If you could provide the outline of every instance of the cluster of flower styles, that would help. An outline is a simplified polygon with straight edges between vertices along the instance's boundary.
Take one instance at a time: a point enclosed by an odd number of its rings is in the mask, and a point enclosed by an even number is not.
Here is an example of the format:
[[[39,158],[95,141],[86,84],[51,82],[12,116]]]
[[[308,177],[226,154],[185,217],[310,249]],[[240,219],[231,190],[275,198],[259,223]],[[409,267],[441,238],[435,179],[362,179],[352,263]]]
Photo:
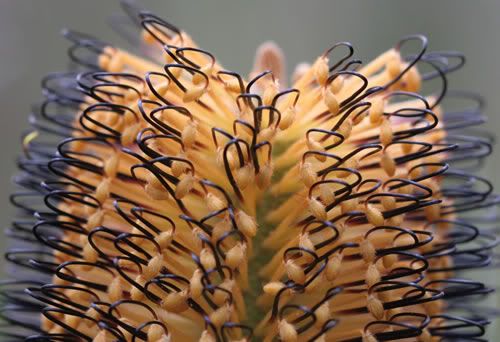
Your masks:
[[[43,79],[44,103],[36,108],[31,119],[33,130],[25,136],[17,184],[24,189],[11,197],[23,214],[7,232],[18,243],[5,255],[12,265],[14,280],[2,282],[0,292],[7,300],[0,317],[6,322],[1,333],[13,340],[44,341],[198,341],[203,342],[264,340],[366,342],[411,339],[427,342],[445,339],[470,340],[483,336],[487,320],[467,301],[492,292],[479,281],[459,278],[458,271],[488,266],[496,242],[495,231],[468,213],[473,210],[485,210],[498,202],[490,183],[476,174],[476,164],[492,152],[488,138],[467,135],[468,128],[482,122],[481,101],[468,93],[448,91],[447,74],[460,68],[465,60],[459,53],[427,51],[427,38],[415,34],[363,66],[349,43],[337,43],[312,63],[298,65],[288,89],[280,50],[269,42],[260,48],[249,80],[222,67],[211,53],[199,48],[187,34],[155,15],[125,5],[125,9],[140,29],[136,46],[142,46],[144,58],[75,31],[64,32],[72,44],[68,52],[76,68],[70,72],[53,74]],[[441,102],[458,100],[462,106],[446,112]]]

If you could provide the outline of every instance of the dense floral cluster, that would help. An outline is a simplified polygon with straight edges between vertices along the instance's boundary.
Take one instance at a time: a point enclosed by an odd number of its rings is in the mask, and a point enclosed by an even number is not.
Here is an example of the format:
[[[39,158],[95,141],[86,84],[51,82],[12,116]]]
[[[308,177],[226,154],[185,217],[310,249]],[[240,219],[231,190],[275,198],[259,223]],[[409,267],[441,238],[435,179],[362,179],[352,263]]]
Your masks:
[[[263,45],[248,80],[222,67],[211,53],[198,47],[188,35],[155,15],[125,7],[143,33],[134,44],[143,50],[143,57],[76,32],[64,32],[72,44],[68,52],[76,67],[70,72],[51,74],[42,81],[45,100],[30,119],[33,129],[24,139],[25,155],[18,161],[21,172],[15,181],[23,189],[11,197],[22,214],[7,232],[18,241],[6,255],[12,265],[14,280],[2,282],[4,334],[13,340],[50,341],[249,341],[253,335],[264,341],[382,341],[412,338],[424,342],[446,339],[471,340],[483,335],[486,322],[467,302],[491,291],[480,282],[459,278],[459,270],[488,266],[496,239],[493,231],[467,213],[496,204],[490,183],[469,169],[492,151],[488,139],[467,134],[469,127],[482,122],[481,105],[473,95],[448,91],[446,75],[463,65],[463,56],[449,52],[428,52],[426,37],[409,36],[365,66],[356,58],[350,43],[336,43],[311,64],[298,65],[288,89],[280,50],[273,44]],[[442,101],[450,101],[449,111]]]

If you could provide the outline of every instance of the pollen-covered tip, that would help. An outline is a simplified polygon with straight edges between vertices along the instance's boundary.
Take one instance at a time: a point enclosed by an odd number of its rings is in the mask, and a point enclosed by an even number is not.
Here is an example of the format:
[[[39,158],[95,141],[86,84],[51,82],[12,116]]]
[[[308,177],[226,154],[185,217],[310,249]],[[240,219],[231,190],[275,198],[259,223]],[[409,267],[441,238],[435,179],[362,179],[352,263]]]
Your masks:
[[[83,251],[83,256],[86,261],[92,263],[97,261],[99,257],[99,256],[98,252],[94,249],[90,243],[87,243],[84,248]]]
[[[269,83],[267,87],[266,87],[262,96],[262,100],[264,105],[268,106],[272,104],[275,97],[279,91],[279,87],[277,83],[278,82],[273,82]]]
[[[309,209],[313,216],[320,220],[325,221],[327,218],[327,213],[325,205],[315,198],[308,198],[308,205]]]
[[[330,281],[334,281],[337,277],[341,269],[342,262],[343,256],[341,253],[335,253],[328,261],[326,267],[326,271],[325,275],[327,280]]]
[[[123,288],[121,284],[121,280],[119,277],[115,277],[108,286],[108,290],[107,293],[111,301],[115,302],[121,299],[123,292]]]
[[[423,329],[422,333],[418,338],[418,342],[433,342],[433,338],[431,334],[428,329]]]
[[[174,177],[178,177],[180,176],[188,169],[188,165],[184,162],[176,160],[174,160],[173,162],[172,160],[171,167],[172,174]],[[181,158],[185,158],[185,156],[180,155],[177,157]]]
[[[186,103],[190,103],[188,102],[196,101],[205,93],[206,89],[205,85],[201,84],[203,85],[195,85],[190,88],[189,87],[185,93],[184,92],[183,101]]]
[[[348,139],[350,136],[353,128],[353,124],[352,119],[348,118],[347,119],[343,121],[339,128],[338,128],[336,132],[340,134],[344,139]]]
[[[293,281],[298,284],[302,284],[304,283],[306,279],[306,275],[303,268],[295,263],[295,262],[291,260],[287,260],[285,263],[285,269],[289,279]]]
[[[169,247],[173,239],[173,232],[171,231],[163,231],[165,232],[161,232],[155,239],[155,240],[158,244],[162,250],[163,250]]]
[[[374,318],[380,320],[384,318],[384,309],[383,304],[379,299],[372,295],[368,295],[367,300],[367,305],[368,311],[372,314]]]
[[[233,170],[238,166],[237,157],[235,157],[235,153],[230,149],[225,152],[223,147],[220,147],[217,149],[216,162],[219,168],[225,168],[227,162],[228,167],[232,170]]]
[[[241,210],[239,211],[238,211],[235,217],[238,228],[245,236],[249,237],[253,237],[256,235],[257,231],[257,224],[254,218],[246,213],[242,210]]]
[[[389,153],[385,152],[381,155],[380,162],[381,166],[388,176],[394,176],[394,175],[396,171],[396,165],[395,160],[391,157]]]
[[[321,143],[313,138],[311,137],[310,136],[307,140],[307,145],[309,149],[309,150],[314,151],[324,152],[324,149]],[[316,159],[320,160],[321,161],[325,161],[326,157],[322,155],[318,154],[315,154]]]
[[[313,169],[311,163],[307,162],[304,162],[300,167],[300,172],[301,178],[305,185],[308,187],[312,186],[317,180],[317,176],[315,171]]]
[[[187,195],[193,188],[195,183],[195,178],[190,174],[186,174],[178,183],[175,192],[175,196],[177,199],[181,199]]]
[[[323,203],[328,204],[333,203],[335,200],[335,193],[334,188],[329,185],[331,184],[325,183],[319,185],[320,194],[321,200]]]
[[[189,294],[191,298],[196,299],[200,297],[203,291],[203,287],[202,280],[203,274],[201,270],[200,269],[196,269],[191,277],[189,287]]]
[[[196,140],[197,134],[197,123],[194,121],[189,121],[184,128],[181,135],[184,148],[188,148],[192,147]]]
[[[341,202],[341,207],[342,213],[347,213],[356,210],[359,204],[357,198],[350,198],[352,199],[345,200]]]
[[[230,78],[232,79],[225,80],[224,83],[226,89],[230,92],[234,93],[238,93],[241,91],[241,87],[240,83],[237,78]]]
[[[331,318],[330,317],[331,313],[330,306],[329,302],[325,302],[316,309],[315,313],[319,323],[322,324]]]
[[[230,268],[235,269],[240,266],[240,265],[244,259],[245,255],[246,246],[242,243],[238,243],[230,249],[227,253],[225,259],[226,263]]]
[[[269,126],[260,131],[258,135],[258,141],[263,142],[269,141],[272,140],[276,133],[276,130],[274,126]]]
[[[143,270],[142,276],[147,280],[149,280],[158,275],[163,265],[163,255],[159,254],[155,256],[150,260],[149,260],[148,264]]]
[[[130,125],[126,127],[123,131],[121,135],[121,144],[124,146],[129,146],[133,144],[140,130],[140,126],[137,124],[130,124]]]
[[[94,196],[98,201],[102,203],[103,202],[110,196],[110,186],[111,181],[109,178],[101,181],[97,187],[95,191],[95,195]]]
[[[201,335],[199,342],[216,342],[216,340],[214,336],[207,330],[204,330]]]
[[[312,251],[316,250],[315,249],[314,245],[310,238],[308,233],[304,233],[300,235],[299,240],[299,247]]]
[[[295,119],[296,115],[296,111],[295,107],[288,107],[282,114],[282,115],[281,119],[279,123],[279,127],[281,130],[285,130],[289,128],[291,126]]]
[[[144,188],[146,193],[151,199],[156,200],[167,200],[171,197],[169,193],[165,190],[160,189],[151,184],[146,184]]]
[[[294,326],[290,323],[285,320],[280,320],[278,323],[278,331],[280,339],[284,342],[296,342],[298,339],[298,334]]]
[[[226,304],[220,307],[210,314],[210,320],[214,325],[218,327],[222,326],[225,322],[229,321],[232,309],[231,306]]]
[[[253,166],[249,163],[247,163],[236,171],[236,177],[235,177],[239,188],[242,190],[246,189],[249,184],[254,180],[254,170]]]
[[[165,334],[165,331],[163,327],[159,325],[156,324],[151,326],[148,330],[147,335],[148,342],[150,341],[167,342],[170,340],[168,335]]]
[[[326,57],[319,57],[313,66],[313,69],[316,80],[317,81],[319,85],[323,86],[325,85],[328,78],[329,71],[328,60]]]
[[[337,115],[339,111],[340,106],[339,102],[337,98],[332,91],[328,88],[326,88],[324,96],[325,105],[326,105],[331,115]]]
[[[368,221],[375,226],[380,226],[384,224],[384,217],[381,211],[373,205],[371,204],[367,204],[366,207],[366,216]]]
[[[231,293],[232,292],[235,285],[235,281],[232,279],[225,279],[218,287],[219,287],[219,289],[215,291],[213,298],[214,303],[220,306],[222,306],[229,298],[229,293]]]
[[[390,120],[386,118],[382,118],[382,123],[380,127],[380,141],[383,146],[386,146],[390,144],[393,140],[393,131],[391,125]]]
[[[255,178],[257,186],[261,189],[265,189],[271,185],[271,181],[273,173],[273,167],[269,162],[262,167],[261,168]]]
[[[360,244],[360,252],[365,262],[369,263],[373,262],[376,256],[376,250],[374,246],[371,241],[367,239],[363,239],[363,240]]]
[[[266,294],[271,295],[276,295],[279,291],[285,287],[285,284],[281,283],[283,282],[273,281],[275,282],[270,282],[264,285],[263,290]]]
[[[211,249],[209,248],[203,248],[200,253],[200,260],[202,264],[205,268],[206,269],[210,270],[215,268],[216,264],[216,260],[214,255]]]
[[[218,211],[226,207],[226,203],[218,196],[214,194],[209,192],[210,193],[207,193],[205,197],[205,201],[209,210],[212,211]]]
[[[105,161],[104,166],[104,171],[107,176],[111,178],[111,177],[115,177],[119,169],[119,163],[120,159],[118,154],[113,154],[109,159]]]
[[[210,65],[208,65],[203,67],[199,70],[202,71],[199,73],[195,73],[192,78],[192,83],[197,86],[201,84],[205,79],[204,75],[208,76],[210,75],[212,70],[211,69]]]
[[[384,111],[384,101],[382,98],[378,97],[371,101],[371,105],[369,111],[369,119],[372,124],[380,124],[383,117]]]
[[[334,93],[332,94],[336,94],[341,91],[344,85],[344,78],[342,75],[338,75],[340,76],[335,77],[330,84],[330,90]]]
[[[361,332],[362,338],[362,342],[378,342],[377,338],[372,334],[373,333],[363,331]]]
[[[366,278],[366,283],[368,287],[371,287],[377,283],[381,280],[381,275],[376,265],[374,264],[370,264],[366,273],[365,280]]]
[[[100,330],[97,335],[93,338],[92,342],[106,342],[108,339],[107,335],[108,335],[107,331],[105,330]]]
[[[176,313],[182,312],[188,309],[188,301],[187,303],[188,296],[186,291],[182,291],[180,292],[172,292],[168,294],[162,299],[161,306],[168,311]]]
[[[392,77],[396,77],[400,74],[402,67],[402,63],[400,54],[394,50],[393,50],[386,65],[387,71],[391,78]]]
[[[380,200],[381,200],[382,205],[385,210],[392,210],[396,208],[397,206],[396,198],[393,196],[382,196]]]

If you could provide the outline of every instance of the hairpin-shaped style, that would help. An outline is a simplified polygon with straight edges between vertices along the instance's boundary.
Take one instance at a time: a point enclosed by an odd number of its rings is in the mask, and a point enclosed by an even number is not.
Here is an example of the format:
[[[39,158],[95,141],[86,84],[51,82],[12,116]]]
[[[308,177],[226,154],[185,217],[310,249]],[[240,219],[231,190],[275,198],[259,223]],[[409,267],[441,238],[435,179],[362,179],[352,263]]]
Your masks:
[[[366,65],[356,58],[354,48],[347,42],[336,43],[311,64],[299,64],[288,87],[282,51],[273,43],[265,43],[259,50],[248,80],[223,68],[213,54],[197,46],[186,32],[127,1],[122,3],[127,17],[115,17],[112,24],[149,58],[145,58],[81,33],[65,30],[64,35],[72,44],[67,53],[75,65],[72,72],[51,74],[41,82],[45,99],[30,117],[33,130],[23,137],[24,154],[19,160],[20,174],[14,179],[21,189],[10,197],[21,214],[6,232],[15,245],[6,254],[13,279],[0,283],[0,294],[4,300],[0,333],[10,340],[45,341],[202,341],[299,341],[480,340],[493,312],[482,312],[468,300],[487,295],[492,290],[479,281],[462,278],[462,271],[488,266],[494,258],[496,230],[484,225],[496,219],[490,215],[475,219],[470,212],[486,210],[499,202],[490,182],[475,173],[477,165],[491,153],[491,139],[470,135],[469,127],[483,123],[483,101],[474,94],[448,91],[447,75],[463,66],[465,58],[456,52],[429,52],[425,36],[408,36]],[[461,107],[446,105],[460,99]]]

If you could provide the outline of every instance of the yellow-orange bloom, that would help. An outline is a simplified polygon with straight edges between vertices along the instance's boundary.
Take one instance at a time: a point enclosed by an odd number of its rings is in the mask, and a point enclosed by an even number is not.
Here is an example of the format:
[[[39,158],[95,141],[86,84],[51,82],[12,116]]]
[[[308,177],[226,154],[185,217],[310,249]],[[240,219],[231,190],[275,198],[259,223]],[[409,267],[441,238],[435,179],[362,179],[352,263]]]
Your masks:
[[[300,64],[292,77],[286,78],[282,51],[273,43],[262,44],[248,79],[223,68],[211,53],[198,47],[188,34],[147,11],[137,13],[148,57],[142,57],[74,31],[64,33],[73,43],[69,55],[79,66],[79,72],[49,75],[43,82],[46,99],[33,121],[33,133],[26,135],[18,185],[29,190],[13,195],[13,202],[24,211],[25,218],[16,221],[9,233],[27,245],[7,252],[7,259],[24,268],[1,289],[11,303],[4,308],[4,319],[14,324],[2,330],[15,339],[62,341],[250,341],[321,341],[438,340],[442,337],[474,338],[483,334],[485,320],[454,314],[457,308],[467,311],[466,300],[490,291],[479,282],[459,278],[458,270],[487,266],[496,238],[461,213],[495,204],[490,182],[460,169],[462,161],[476,161],[489,154],[489,141],[455,132],[474,124],[475,108],[446,112],[447,74],[461,66],[460,55],[427,51],[427,38],[418,35],[406,37],[365,66],[355,58],[351,44],[343,42],[330,47],[311,64]],[[403,47],[415,50],[403,55]]]

